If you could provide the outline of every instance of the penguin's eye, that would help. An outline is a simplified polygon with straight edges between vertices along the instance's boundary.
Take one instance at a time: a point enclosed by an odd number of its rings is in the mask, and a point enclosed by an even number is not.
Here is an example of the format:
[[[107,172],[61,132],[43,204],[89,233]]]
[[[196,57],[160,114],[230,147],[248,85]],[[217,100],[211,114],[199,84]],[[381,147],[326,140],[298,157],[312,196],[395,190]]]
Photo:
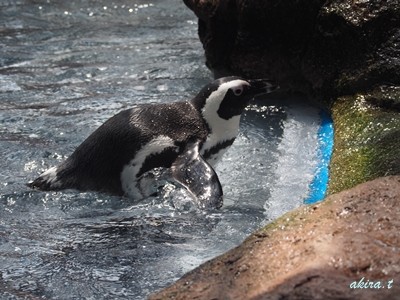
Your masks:
[[[236,87],[232,89],[234,94],[234,95],[239,96],[243,93],[243,87]]]

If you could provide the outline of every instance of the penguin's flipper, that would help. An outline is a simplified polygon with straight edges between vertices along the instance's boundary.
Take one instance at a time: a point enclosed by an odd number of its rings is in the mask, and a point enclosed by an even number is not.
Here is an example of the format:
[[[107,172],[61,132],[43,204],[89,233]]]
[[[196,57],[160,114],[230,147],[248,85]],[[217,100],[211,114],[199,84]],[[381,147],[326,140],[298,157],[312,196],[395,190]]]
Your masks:
[[[214,170],[203,158],[199,153],[199,141],[192,142],[187,145],[185,150],[181,153],[173,163],[171,167],[172,175],[175,181],[176,181],[184,187],[191,193],[194,195],[198,206],[203,209],[209,209],[220,208],[223,203],[223,191],[217,175]]]

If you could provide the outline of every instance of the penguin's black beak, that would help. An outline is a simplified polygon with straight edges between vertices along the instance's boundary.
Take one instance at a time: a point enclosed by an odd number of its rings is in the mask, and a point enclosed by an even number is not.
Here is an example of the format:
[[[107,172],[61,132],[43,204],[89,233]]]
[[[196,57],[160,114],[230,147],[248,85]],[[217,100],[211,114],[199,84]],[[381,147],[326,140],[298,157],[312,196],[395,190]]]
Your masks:
[[[254,97],[258,95],[270,93],[278,89],[279,89],[279,85],[274,81],[273,80],[261,79],[252,79],[250,80],[246,80],[250,83],[251,87],[251,93],[252,93]]]

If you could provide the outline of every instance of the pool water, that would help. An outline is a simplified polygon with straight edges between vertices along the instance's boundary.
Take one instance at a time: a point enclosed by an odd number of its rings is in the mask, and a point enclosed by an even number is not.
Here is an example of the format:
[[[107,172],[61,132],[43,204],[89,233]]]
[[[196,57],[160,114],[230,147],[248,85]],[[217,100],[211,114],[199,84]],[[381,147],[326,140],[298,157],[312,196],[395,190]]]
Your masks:
[[[0,299],[39,298],[44,299],[143,299],[149,294],[169,284],[197,266],[237,245],[254,230],[303,203],[310,193],[310,187],[321,160],[318,134],[321,122],[320,110],[309,105],[302,99],[257,99],[244,113],[239,137],[216,168],[224,191],[224,206],[219,211],[203,212],[196,209],[187,200],[165,188],[163,195],[149,198],[137,203],[127,199],[94,192],[80,193],[76,191],[44,192],[30,190],[25,184],[50,167],[59,164],[93,131],[112,115],[137,103],[158,103],[188,99],[213,78],[204,65],[202,45],[198,42],[196,17],[179,0],[149,1],[104,1],[0,0],[0,145],[2,153],[0,179]]]

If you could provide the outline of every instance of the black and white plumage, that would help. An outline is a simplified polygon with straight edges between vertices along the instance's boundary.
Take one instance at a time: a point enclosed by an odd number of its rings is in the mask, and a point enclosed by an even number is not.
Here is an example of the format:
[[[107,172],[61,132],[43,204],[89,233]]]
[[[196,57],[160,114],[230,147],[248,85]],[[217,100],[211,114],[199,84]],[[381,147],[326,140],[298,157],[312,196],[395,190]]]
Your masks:
[[[226,77],[214,81],[203,88],[198,95],[189,101],[176,102],[165,104],[142,104],[121,112],[111,118],[90,135],[73,153],[70,157],[57,167],[50,168],[28,185],[31,187],[43,190],[78,189],[84,191],[91,190],[126,196],[138,199],[148,196],[151,192],[152,175],[151,171],[159,169],[167,170],[172,179],[184,187],[195,196],[200,207],[213,208],[222,206],[222,188],[213,167],[237,136],[241,114],[251,99],[256,95],[270,92],[277,86],[266,80],[246,80],[239,77]]]

